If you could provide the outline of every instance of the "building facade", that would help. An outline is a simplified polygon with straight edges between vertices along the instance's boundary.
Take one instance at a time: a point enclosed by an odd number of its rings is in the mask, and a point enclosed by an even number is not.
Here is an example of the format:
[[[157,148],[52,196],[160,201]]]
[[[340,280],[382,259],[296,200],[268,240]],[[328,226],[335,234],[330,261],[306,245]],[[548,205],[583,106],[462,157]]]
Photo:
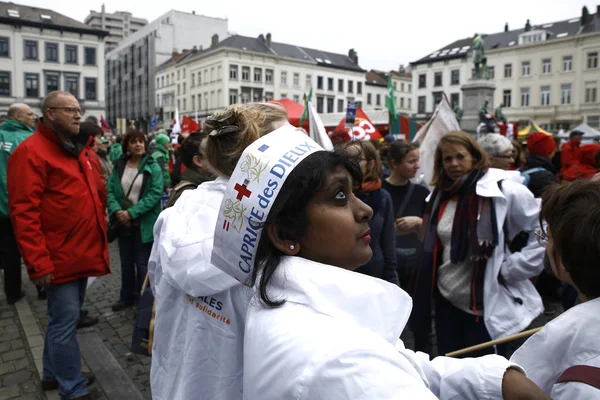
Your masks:
[[[213,34],[228,36],[227,20],[171,10],[120,42],[116,48],[106,54],[106,73],[107,111],[109,123],[122,133],[132,125],[147,132],[152,117],[155,113],[155,83],[154,79],[156,67],[170,59],[174,53],[186,49],[210,47]]]
[[[29,104],[37,115],[41,115],[41,100],[51,91],[64,90],[72,93],[86,110],[85,116],[93,115],[97,118],[104,114],[105,106],[104,77],[104,37],[109,33],[97,29],[93,29],[82,23],[50,10],[9,3],[0,3],[0,113],[6,113],[10,105],[16,102]]]
[[[91,10],[89,15],[85,18],[84,23],[92,28],[108,31],[108,35],[105,39],[105,51],[107,52],[112,50],[118,46],[119,42],[133,34],[149,23],[146,19],[134,17],[130,12],[117,11],[113,13],[107,13],[103,3],[100,12]]]
[[[357,53],[352,49],[346,54],[338,54],[274,42],[269,34],[254,38],[235,35],[221,41],[215,35],[210,48],[202,51],[197,49],[185,54],[178,54],[157,69],[155,78],[157,113],[165,129],[170,127],[177,108],[181,115],[197,116],[202,119],[231,104],[287,98],[301,104],[312,88],[313,95],[312,99],[326,126],[336,126],[344,116],[349,100],[354,100],[367,111],[385,107],[386,85],[383,89],[366,86],[365,71],[359,66]],[[398,73],[394,78],[398,89],[410,90],[410,77]],[[377,94],[384,97],[383,106],[365,104],[367,97],[376,98]],[[407,112],[409,108],[397,110]]]
[[[493,107],[504,105],[503,112],[509,120],[524,123],[530,120],[551,131],[566,130],[584,122],[595,128],[600,128],[600,5],[595,15],[582,11],[582,16],[562,21],[532,26],[528,21],[524,28],[516,30],[506,28],[504,32],[484,36],[489,74],[496,87]],[[461,86],[469,81],[473,74],[471,51],[472,38],[457,41],[413,63],[413,84],[415,89],[413,99],[413,115],[420,119],[428,119],[445,92],[452,103],[457,103],[463,108]]]
[[[382,110],[386,109],[386,97],[389,93],[388,88],[388,81],[390,74],[392,77],[392,83],[394,90],[394,99],[397,112],[404,115],[410,115],[412,107],[412,73],[401,65],[399,70],[386,72],[382,71],[372,70],[366,73],[365,78],[366,96],[364,106],[364,110]]]

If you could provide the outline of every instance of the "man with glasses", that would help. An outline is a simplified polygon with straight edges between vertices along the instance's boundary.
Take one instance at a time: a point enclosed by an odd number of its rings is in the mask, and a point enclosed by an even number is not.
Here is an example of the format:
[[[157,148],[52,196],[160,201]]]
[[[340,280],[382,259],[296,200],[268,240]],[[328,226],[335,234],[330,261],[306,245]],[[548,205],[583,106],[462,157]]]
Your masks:
[[[4,289],[9,306],[24,298],[21,279],[21,256],[15,238],[12,224],[9,217],[8,206],[7,178],[6,176],[8,159],[20,143],[33,134],[36,116],[33,111],[28,105],[16,103],[10,106],[8,112],[8,120],[2,123],[0,130],[0,266],[4,271]]]
[[[34,134],[23,142],[14,152],[8,161],[8,176],[9,210],[19,248],[24,259],[31,280],[37,285],[45,286],[48,300],[48,326],[45,335],[42,386],[44,390],[58,389],[62,399],[89,399],[87,386],[95,380],[92,375],[84,376],[81,372],[80,349],[75,335],[80,316],[80,308],[84,299],[88,277],[102,276],[109,273],[108,244],[106,234],[105,199],[101,199],[97,185],[103,180],[98,169],[93,167],[92,148],[72,139],[79,133],[82,111],[76,98],[66,92],[56,91],[50,93],[42,102],[43,115]]]

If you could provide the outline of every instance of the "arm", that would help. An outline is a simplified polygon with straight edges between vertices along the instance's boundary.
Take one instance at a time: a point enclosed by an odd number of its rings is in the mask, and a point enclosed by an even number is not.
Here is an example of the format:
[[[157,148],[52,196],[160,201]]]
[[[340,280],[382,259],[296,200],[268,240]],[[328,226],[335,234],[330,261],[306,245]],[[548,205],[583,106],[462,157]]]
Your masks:
[[[102,168],[100,164],[100,161],[96,153],[92,150],[90,157],[90,163],[92,164],[94,172],[94,177],[96,182],[97,190],[103,209],[106,209],[107,205],[107,186],[106,182],[102,173]]]
[[[116,212],[121,210],[121,207],[119,201],[115,192],[115,188],[119,186],[116,185],[120,185],[120,177],[119,179],[117,168],[113,168],[113,170],[109,178],[109,181],[107,186],[108,190],[107,201],[108,211],[108,215],[111,216]]]
[[[399,286],[397,271],[396,246],[396,235],[394,225],[394,215],[391,197],[385,190],[382,189],[382,199],[383,205],[382,209],[383,217],[383,223],[381,235],[381,246],[384,258],[384,280]]]
[[[163,177],[158,164],[152,164],[151,169],[151,175],[150,190],[141,197],[137,204],[127,210],[131,216],[132,219],[136,219],[149,211],[156,206],[156,204],[160,202],[164,189]]]
[[[545,251],[538,243],[534,233],[539,229],[539,212],[540,208],[532,193],[524,186],[506,179],[503,183],[503,190],[508,202],[508,208],[506,217],[508,226],[508,235],[511,240],[521,231],[528,233],[529,237],[526,246],[518,252],[508,254],[503,261],[500,272],[507,282],[514,282],[524,280],[539,275],[543,268],[543,259]]]
[[[566,169],[572,165],[572,151],[571,147],[567,144],[562,146],[561,156],[560,161],[561,159],[561,167],[563,170]]]
[[[17,243],[25,262],[31,281],[53,273],[55,268],[48,251],[45,237],[43,233],[41,221],[41,205],[47,177],[44,163],[37,154],[27,154],[33,150],[19,145],[9,159],[7,170],[7,179],[9,214],[11,218]]]

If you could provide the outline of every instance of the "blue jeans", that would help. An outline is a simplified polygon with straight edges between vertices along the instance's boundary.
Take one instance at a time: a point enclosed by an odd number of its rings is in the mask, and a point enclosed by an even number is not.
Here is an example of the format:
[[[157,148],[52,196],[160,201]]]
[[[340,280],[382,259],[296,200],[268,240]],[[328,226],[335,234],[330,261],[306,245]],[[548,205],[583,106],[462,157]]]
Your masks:
[[[130,304],[137,300],[140,296],[141,289],[147,273],[147,266],[152,247],[152,242],[148,243],[142,243],[140,227],[134,227],[134,228],[122,231],[119,236],[119,245],[121,265],[121,272],[122,284],[120,294],[120,300],[126,303]]]
[[[47,288],[48,326],[46,331],[43,358],[43,380],[58,380],[60,396],[67,399],[82,396],[88,393],[88,382],[81,374],[80,348],[76,336],[76,330],[80,315],[80,309],[84,301],[87,283],[87,277],[62,284],[52,284]]]

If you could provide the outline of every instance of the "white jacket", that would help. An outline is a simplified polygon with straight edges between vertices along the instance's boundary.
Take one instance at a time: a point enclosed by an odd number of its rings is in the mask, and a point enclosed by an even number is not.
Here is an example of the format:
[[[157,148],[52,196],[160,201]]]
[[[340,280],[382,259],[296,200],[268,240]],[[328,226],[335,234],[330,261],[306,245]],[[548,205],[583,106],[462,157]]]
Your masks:
[[[162,212],[154,228],[154,243],[148,267],[152,287],[156,300],[156,317],[151,372],[152,395],[154,400],[225,399],[242,399],[242,338],[247,305],[253,292],[210,264],[216,221],[227,182],[223,177],[212,182],[204,183],[194,190],[185,191],[174,206]]]
[[[524,367],[529,373],[529,378],[554,400],[596,399],[600,398],[600,390],[586,384],[575,382],[555,383],[567,368],[577,365],[600,367],[600,299],[594,299],[576,306],[551,321],[539,332],[533,336],[521,347],[514,353],[511,359]]]
[[[474,359],[456,359],[439,357],[430,362],[428,355],[407,350],[398,338],[405,327],[411,311],[412,303],[410,297],[397,286],[379,279],[297,257],[284,257],[276,272],[269,292],[273,298],[287,300],[282,307],[268,309],[252,301],[247,314],[244,353],[244,400],[271,400],[292,399],[296,400],[401,399],[502,399],[501,384],[506,369],[513,364],[500,356],[492,355]]]

